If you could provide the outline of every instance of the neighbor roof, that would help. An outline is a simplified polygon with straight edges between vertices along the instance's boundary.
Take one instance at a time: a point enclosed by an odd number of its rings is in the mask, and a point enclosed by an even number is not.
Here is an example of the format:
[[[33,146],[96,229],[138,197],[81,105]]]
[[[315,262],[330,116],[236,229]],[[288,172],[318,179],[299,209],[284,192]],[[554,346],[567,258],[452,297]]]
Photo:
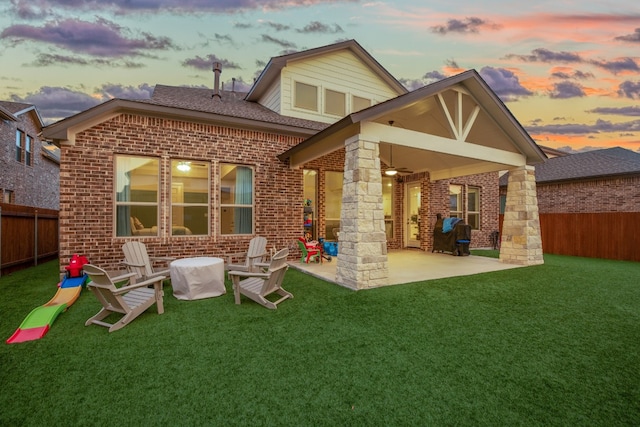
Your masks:
[[[3,106],[4,101],[0,101],[0,118],[4,119],[5,120],[17,121],[17,119],[13,113],[8,109]]]
[[[37,109],[34,105],[25,103],[14,102],[6,101],[0,101],[0,107],[5,111],[4,116],[7,112],[11,114],[11,116],[7,118],[17,121],[17,116],[30,112],[34,113],[40,127],[44,127],[44,123]]]
[[[348,40],[342,42],[294,53],[271,58],[246,96],[246,99],[250,101],[257,101],[264,92],[269,88],[271,84],[280,74],[282,69],[289,63],[303,59],[307,59],[333,52],[347,49],[353,53],[361,60],[375,73],[399,94],[405,93],[409,91],[358,43],[354,40]]]
[[[537,183],[545,183],[561,181],[598,178],[619,175],[640,174],[640,154],[620,147],[596,150],[550,158],[544,163],[536,166],[535,174]],[[506,186],[508,182],[508,173],[500,178],[500,186]]]

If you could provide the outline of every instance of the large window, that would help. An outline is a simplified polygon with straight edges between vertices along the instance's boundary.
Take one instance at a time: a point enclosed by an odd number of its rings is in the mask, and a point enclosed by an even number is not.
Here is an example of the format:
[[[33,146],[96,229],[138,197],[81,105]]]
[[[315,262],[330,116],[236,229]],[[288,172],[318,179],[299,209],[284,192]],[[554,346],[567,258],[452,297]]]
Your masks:
[[[246,166],[223,164],[220,169],[220,231],[222,235],[237,234],[253,234],[254,191],[253,190],[253,169]]]
[[[318,111],[318,93],[317,86],[315,86],[299,82],[295,82],[294,103],[295,107],[314,111]]]
[[[30,166],[32,163],[32,138],[28,135],[26,135],[25,140],[25,161],[26,165]]]
[[[303,225],[305,234],[309,233],[313,239],[317,239],[317,196],[318,192],[317,187],[317,171],[313,170],[303,170],[304,182],[303,181],[304,191],[304,200],[305,198],[303,217]]]
[[[343,185],[343,172],[326,171],[325,176],[325,238],[329,240],[338,240],[337,232],[340,230],[340,220]]]
[[[473,229],[480,229],[480,188],[471,186],[467,188],[467,222],[471,227]]]
[[[205,162],[197,162],[182,160],[171,160],[171,211],[172,235],[187,235],[191,234],[202,235],[209,235],[209,217],[210,195],[209,188],[210,164]]]
[[[346,97],[345,93],[334,91],[326,88],[325,93],[325,105],[324,110],[325,114],[329,114],[344,117],[346,113]]]
[[[15,153],[15,157],[16,161],[21,162],[22,162],[22,146],[24,137],[24,133],[20,130],[16,130]]]
[[[159,160],[155,158],[115,155],[115,190],[116,210],[115,227],[117,236],[158,236],[159,170]]]
[[[480,205],[481,189],[478,187],[458,185],[450,185],[449,189],[450,207],[450,217],[455,217],[463,219],[466,223],[470,225],[472,229],[480,229]],[[466,199],[466,205],[462,202]]]

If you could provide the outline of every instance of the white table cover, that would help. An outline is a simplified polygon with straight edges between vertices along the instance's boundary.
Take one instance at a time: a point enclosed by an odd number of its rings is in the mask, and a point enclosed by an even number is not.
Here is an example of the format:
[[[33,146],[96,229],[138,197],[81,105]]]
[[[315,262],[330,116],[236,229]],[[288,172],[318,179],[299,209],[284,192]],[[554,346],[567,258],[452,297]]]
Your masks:
[[[177,299],[186,300],[193,300],[219,296],[225,294],[226,290],[224,284],[224,261],[222,258],[210,257],[196,257],[174,260],[170,265],[170,270],[171,282],[173,289],[173,294]]]

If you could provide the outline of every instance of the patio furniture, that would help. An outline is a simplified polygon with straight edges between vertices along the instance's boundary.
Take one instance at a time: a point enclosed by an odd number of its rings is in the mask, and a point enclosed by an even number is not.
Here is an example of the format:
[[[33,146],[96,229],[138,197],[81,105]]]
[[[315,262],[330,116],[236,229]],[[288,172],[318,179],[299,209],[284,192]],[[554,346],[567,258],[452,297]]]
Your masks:
[[[98,313],[85,322],[85,326],[93,324],[109,328],[109,333],[125,327],[148,308],[155,303],[159,314],[164,313],[162,282],[166,277],[161,275],[141,282],[135,282],[136,272],[131,272],[123,275],[112,277],[103,269],[91,264],[87,264],[82,268],[92,281],[86,286],[92,291],[103,307]],[[101,321],[113,313],[120,313],[124,315],[120,320],[112,324]],[[124,286],[117,288],[116,283],[124,282]],[[153,284],[153,288],[148,287]]]
[[[307,242],[303,237],[299,237],[297,241],[301,254],[300,263],[308,263],[315,259],[315,262],[321,261],[321,250],[320,250],[317,242],[312,244]]]
[[[220,296],[226,294],[226,289],[224,285],[224,261],[222,258],[210,257],[194,257],[192,258],[184,258],[174,261],[170,265],[170,274],[174,297],[181,300],[193,300]]]
[[[176,259],[175,258],[169,257],[149,257],[144,243],[136,241],[131,241],[124,244],[122,248],[125,258],[121,263],[126,266],[129,271],[136,273],[136,279],[146,279],[161,275],[164,276],[169,276],[169,268],[168,263]],[[160,267],[154,268],[153,264],[160,262],[165,264]]]
[[[289,251],[286,247],[276,253],[272,258],[269,266],[266,272],[261,273],[237,271],[229,271],[228,274],[231,279],[233,284],[235,303],[240,304],[242,294],[269,309],[276,309],[278,304],[289,298],[293,298],[293,295],[282,288],[282,282],[288,268],[287,259]],[[274,294],[282,296],[277,300],[272,302],[265,297]]]
[[[254,265],[257,263],[262,263],[267,255],[266,247],[267,243],[267,238],[260,236],[256,236],[251,239],[248,250],[245,252],[235,253],[227,255],[227,263],[225,266],[225,270],[244,271],[259,271],[259,266]],[[233,260],[240,260],[234,264]]]
[[[459,218],[450,218],[444,219],[439,216],[434,226],[433,235],[433,248],[432,252],[449,252],[455,256],[463,256],[470,255],[469,246],[471,238],[471,226],[465,223],[461,220],[455,222]],[[453,219],[455,223],[449,231],[447,231],[447,221]]]

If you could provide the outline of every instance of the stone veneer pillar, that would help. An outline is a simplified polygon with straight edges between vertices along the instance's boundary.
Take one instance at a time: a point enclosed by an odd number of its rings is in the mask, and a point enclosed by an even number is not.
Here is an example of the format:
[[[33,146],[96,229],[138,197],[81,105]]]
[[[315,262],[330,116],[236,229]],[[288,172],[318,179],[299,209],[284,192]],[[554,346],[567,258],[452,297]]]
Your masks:
[[[503,223],[500,253],[500,262],[523,265],[536,265],[544,263],[543,256],[540,226],[535,177],[535,168],[531,166],[525,166],[509,171],[506,204]]]
[[[364,140],[360,134],[345,141],[346,148],[340,230],[336,277],[337,283],[346,287],[357,290],[388,285],[388,264],[382,195],[382,180],[379,153],[379,141]]]

